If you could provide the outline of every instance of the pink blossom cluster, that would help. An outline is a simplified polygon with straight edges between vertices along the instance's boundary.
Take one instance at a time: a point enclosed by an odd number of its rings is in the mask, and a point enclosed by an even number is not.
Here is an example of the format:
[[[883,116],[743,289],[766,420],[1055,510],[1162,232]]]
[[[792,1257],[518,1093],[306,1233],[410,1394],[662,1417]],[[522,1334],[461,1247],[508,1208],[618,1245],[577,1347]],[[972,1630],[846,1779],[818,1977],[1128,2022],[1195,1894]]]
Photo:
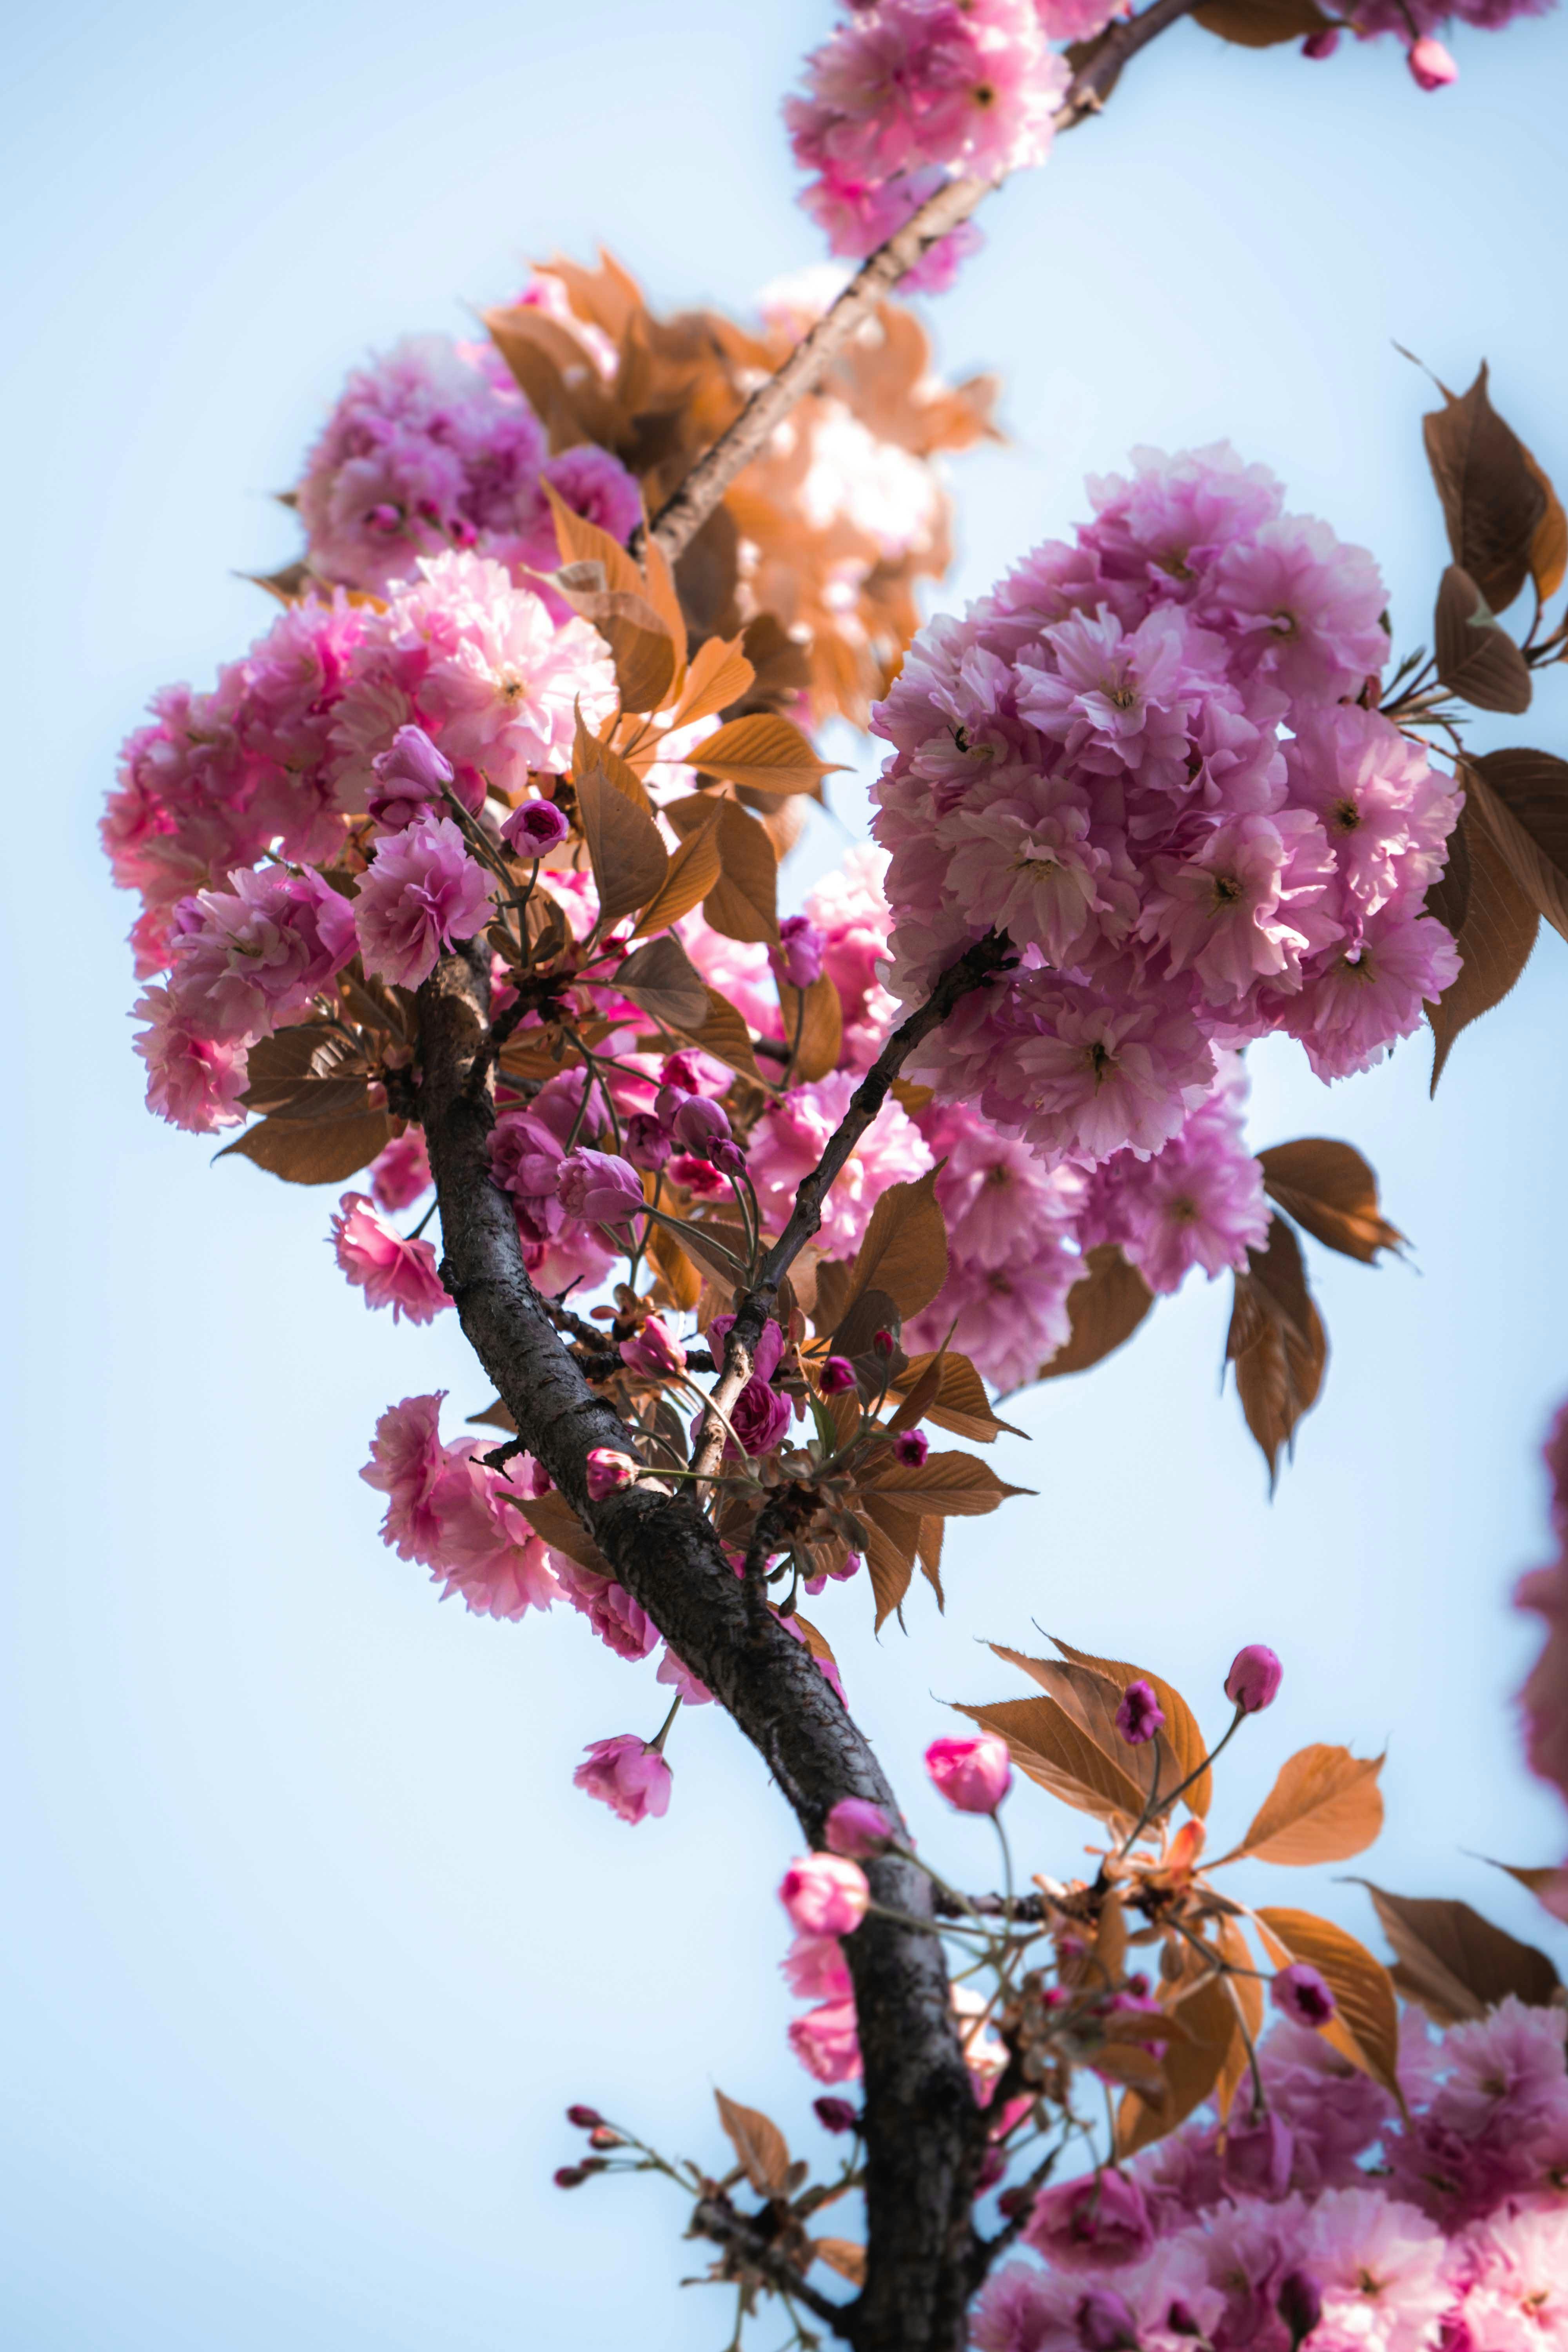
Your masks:
[[[1195,2336],[1220,2352],[1289,2352],[1301,2343],[1319,2352],[1544,2352],[1568,2345],[1568,2203],[1561,2189],[1568,2147],[1563,2011],[1526,2006],[1511,1996],[1483,2018],[1434,2038],[1416,2011],[1404,2017],[1400,2072],[1407,2114],[1311,2031],[1280,2021],[1259,2046],[1265,2109],[1254,2112],[1250,2084],[1238,2090],[1224,2133],[1216,2121],[1195,2120],[1122,2168],[1089,2174],[1041,2192],[1027,2214],[1024,2240],[1046,2267],[1023,2260],[1000,2270],[978,2297],[970,2324],[977,2352],[1079,2352],[1115,2345],[1169,2352]]]
[[[414,575],[418,558],[470,550],[516,570],[552,572],[561,559],[543,483],[549,481],[568,506],[625,542],[642,517],[637,484],[610,452],[588,444],[549,457],[542,427],[489,347],[464,346],[432,333],[407,339],[352,377],[310,456],[296,496],[310,568],[321,579],[382,596]]]
[[[1081,24],[1097,30],[1113,11],[1085,0],[850,0],[832,37],[805,62],[805,93],[787,100],[784,111],[795,161],[815,175],[802,201],[827,234],[832,252],[855,259],[872,252],[952,175],[996,180],[1016,169],[1045,163],[1054,136],[1054,118],[1071,79],[1068,65],[1048,44],[1053,37],[1078,37]],[[942,291],[978,234],[966,225],[941,240],[901,281],[909,290]]]
[[[1521,1694],[1528,1759],[1532,1769],[1568,1797],[1568,1407],[1565,1403],[1555,1414],[1543,1452],[1551,1484],[1550,1525],[1558,1548],[1554,1559],[1522,1577],[1515,1593],[1516,1604],[1542,1617],[1547,1630],[1544,1644]],[[1566,1864],[1554,1886],[1545,1890],[1542,1899],[1561,1916],[1568,1919],[1568,1867]]]
[[[1364,0],[1346,12],[1342,25],[1361,39],[1386,36],[1396,38],[1405,49],[1408,69],[1420,89],[1428,92],[1447,86],[1458,79],[1459,68],[1437,34],[1454,19],[1478,29],[1499,30],[1518,16],[1542,15],[1552,5],[1552,0]],[[1307,37],[1303,44],[1304,54],[1317,60],[1332,56],[1341,38],[1342,24],[1337,21]]]
[[[1132,476],[1090,484],[1097,516],[1070,544],[1047,541],[963,619],[939,620],[923,632],[873,724],[893,748],[875,795],[895,921],[890,986],[909,1004],[962,949],[993,930],[1006,932],[1020,960],[1005,979],[963,1000],[912,1070],[1057,1164],[1095,1168],[1122,1150],[1147,1158],[1170,1141],[1215,1084],[1218,1053],[1275,1030],[1298,1036],[1324,1079],[1365,1068],[1415,1025],[1458,968],[1452,939],[1422,906],[1441,869],[1461,797],[1416,745],[1360,698],[1386,659],[1383,586],[1373,559],[1315,521],[1284,514],[1279,483],[1222,446],[1173,458],[1141,451]]]

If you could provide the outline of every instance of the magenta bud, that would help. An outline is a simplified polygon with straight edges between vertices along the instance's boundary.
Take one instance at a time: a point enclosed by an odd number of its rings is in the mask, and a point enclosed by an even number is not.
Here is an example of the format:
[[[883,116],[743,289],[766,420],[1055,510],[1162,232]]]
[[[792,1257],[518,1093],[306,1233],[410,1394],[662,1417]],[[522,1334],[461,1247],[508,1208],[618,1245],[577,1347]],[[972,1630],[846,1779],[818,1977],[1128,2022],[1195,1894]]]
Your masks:
[[[574,2127],[589,2130],[595,2129],[602,2126],[605,2120],[596,2109],[584,2105],[574,2105],[566,2109],[566,2118]]]
[[[841,2134],[857,2129],[859,2120],[858,2112],[847,2100],[826,2095],[813,2101],[814,2111],[824,2128],[832,2133]]]
[[[672,1087],[682,1094],[694,1094],[700,1091],[700,1074],[696,1058],[688,1051],[678,1051],[666,1058],[660,1069],[659,1077],[661,1087]]]
[[[1326,26],[1308,36],[1302,42],[1301,54],[1307,58],[1319,61],[1325,60],[1333,55],[1341,40],[1341,29],[1337,25]]]
[[[693,1098],[691,1091],[679,1085],[667,1081],[661,1087],[656,1097],[655,1115],[668,1128],[671,1127],[677,1113],[687,1100]]]
[[[390,747],[371,762],[376,780],[366,796],[367,814],[387,832],[399,831],[416,819],[428,803],[441,799],[445,788],[455,781],[454,767],[421,728],[408,723],[397,729]]]
[[[875,1351],[880,1356],[890,1357],[894,1352],[896,1344],[894,1335],[887,1328],[879,1328],[873,1336],[872,1345]]]
[[[924,1759],[928,1774],[940,1793],[960,1811],[993,1814],[1007,1794],[1013,1779],[1010,1754],[1005,1742],[993,1734],[938,1738],[928,1748]]]
[[[626,2145],[621,2136],[609,2126],[601,2123],[590,2133],[590,2145],[596,2149],[617,2148]]]
[[[833,1395],[846,1392],[856,1387],[856,1377],[853,1366],[847,1358],[831,1354],[823,1364],[819,1376],[819,1387],[823,1395]]]
[[[744,1173],[746,1166],[745,1155],[741,1147],[731,1139],[724,1139],[710,1147],[708,1157],[710,1164],[723,1175],[736,1181]]]
[[[515,808],[500,827],[502,836],[521,856],[531,859],[540,858],[565,840],[571,829],[565,814],[552,802],[541,798],[531,798]]]
[[[926,1461],[929,1452],[929,1441],[922,1432],[910,1430],[898,1433],[893,1442],[893,1454],[900,1465],[917,1469]]]
[[[997,2201],[999,2212],[1007,2220],[1026,2212],[1034,2202],[1036,2192],[1021,2185],[1003,2191]]]
[[[788,984],[802,992],[809,988],[821,975],[826,943],[822,933],[804,915],[786,918],[779,926],[779,946],[769,952],[775,973]]]
[[[599,1500],[630,1485],[637,1475],[637,1465],[627,1454],[617,1448],[597,1447],[591,1450],[586,1458],[586,1484],[590,1500]]]
[[[730,1122],[721,1104],[710,1097],[696,1095],[686,1097],[675,1109],[669,1122],[676,1143],[685,1150],[703,1159],[715,1159],[717,1145],[733,1140]]]
[[[1282,1681],[1282,1664],[1275,1653],[1263,1644],[1249,1644],[1237,1654],[1224,1685],[1226,1696],[1244,1713],[1256,1713],[1272,1705]]]
[[[568,1214],[594,1223],[618,1223],[645,1206],[642,1182],[637,1173],[624,1159],[581,1147],[561,1160],[556,1179],[557,1196]]]
[[[626,1123],[623,1139],[626,1157],[635,1168],[656,1173],[667,1164],[671,1155],[672,1146],[664,1126],[655,1114],[640,1112],[632,1115]]]
[[[1306,1962],[1296,1962],[1276,1972],[1270,1983],[1270,1997],[1274,2006],[1293,2021],[1316,2031],[1330,2022],[1337,2011],[1337,2002],[1333,1992],[1320,1971]]]
[[[579,2167],[562,2167],[553,2173],[553,2184],[563,2189],[575,2188],[583,2184],[588,2176],[584,2169]]]
[[[1281,2319],[1289,2332],[1293,2352],[1297,2350],[1319,2325],[1322,2315],[1322,2297],[1316,2282],[1307,2272],[1298,2269],[1290,2272],[1281,2282],[1277,2294],[1277,2307]]]
[[[1151,1685],[1140,1677],[1126,1686],[1114,1717],[1115,1727],[1121,1738],[1130,1746],[1140,1746],[1152,1740],[1165,1723],[1165,1715]]]
[[[1457,63],[1443,44],[1431,36],[1425,36],[1415,42],[1407,54],[1407,65],[1413,78],[1423,90],[1431,91],[1448,85],[1458,79],[1458,68]]]
[[[1203,2338],[1205,2331],[1186,2304],[1178,2298],[1171,2303],[1166,2315],[1165,2325],[1170,2333],[1183,2337]]]
[[[870,1801],[849,1798],[837,1801],[829,1811],[824,1827],[824,1841],[828,1852],[859,1861],[883,1851],[896,1834],[894,1825],[883,1809]]]
[[[371,509],[366,520],[371,528],[383,534],[391,535],[401,529],[404,519],[402,509],[395,504],[384,501]]]

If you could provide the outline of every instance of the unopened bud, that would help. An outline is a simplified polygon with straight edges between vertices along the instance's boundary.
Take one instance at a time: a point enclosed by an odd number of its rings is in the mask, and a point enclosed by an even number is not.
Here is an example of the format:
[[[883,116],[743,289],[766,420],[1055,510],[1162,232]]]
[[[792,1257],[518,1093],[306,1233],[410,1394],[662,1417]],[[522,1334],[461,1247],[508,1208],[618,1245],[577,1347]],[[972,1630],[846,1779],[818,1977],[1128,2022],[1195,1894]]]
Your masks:
[[[824,2128],[832,2133],[842,2134],[857,2129],[859,2122],[858,2112],[849,2102],[840,2097],[826,2095],[813,2101],[814,2111]]]
[[[1336,1997],[1320,1971],[1308,1963],[1297,1962],[1277,1971],[1270,1983],[1270,1997],[1274,2006],[1291,2021],[1315,2031],[1329,2023],[1337,2010]]]
[[[1319,2325],[1322,2311],[1322,2297],[1317,2284],[1310,2273],[1299,2269],[1289,2273],[1281,2283],[1277,2295],[1277,2307],[1281,2319],[1289,2332],[1293,2352],[1299,2347]]]
[[[879,1328],[873,1336],[872,1345],[875,1351],[881,1356],[889,1357],[893,1354],[896,1343],[892,1332],[885,1328]]]
[[[562,2167],[553,2173],[553,2184],[562,2189],[574,2189],[583,2184],[588,2176],[584,2168],[577,2167]]]
[[[563,812],[552,803],[539,797],[523,801],[501,824],[501,835],[522,858],[540,858],[565,840],[571,829]]]
[[[1458,65],[1444,45],[1430,35],[1415,41],[1407,55],[1407,65],[1413,78],[1423,90],[1431,91],[1454,82],[1459,74]]]
[[[1319,61],[1325,60],[1334,54],[1341,39],[1341,28],[1336,25],[1326,26],[1308,36],[1302,42],[1301,54],[1307,58]]]
[[[603,2126],[604,2119],[597,2110],[585,2105],[574,2105],[566,2109],[566,2120],[577,2128],[591,2130]]]
[[[999,2212],[1007,2220],[1027,2212],[1034,2201],[1036,2192],[1021,2185],[1003,2191],[997,2201]]]
[[[1278,1694],[1282,1679],[1282,1665],[1277,1654],[1264,1644],[1248,1644],[1237,1654],[1225,1681],[1225,1695],[1247,1714],[1261,1711],[1270,1706]]]
[[[608,2125],[601,2124],[594,2128],[590,2135],[590,2145],[596,2149],[617,2148],[626,2145],[622,2137]]]
[[[1141,1677],[1127,1685],[1114,1717],[1115,1727],[1121,1738],[1130,1746],[1141,1746],[1152,1740],[1165,1723],[1165,1715],[1151,1685]]]
[[[819,1376],[819,1387],[824,1395],[833,1395],[846,1392],[856,1388],[856,1376],[853,1365],[847,1358],[831,1354],[823,1364]]]

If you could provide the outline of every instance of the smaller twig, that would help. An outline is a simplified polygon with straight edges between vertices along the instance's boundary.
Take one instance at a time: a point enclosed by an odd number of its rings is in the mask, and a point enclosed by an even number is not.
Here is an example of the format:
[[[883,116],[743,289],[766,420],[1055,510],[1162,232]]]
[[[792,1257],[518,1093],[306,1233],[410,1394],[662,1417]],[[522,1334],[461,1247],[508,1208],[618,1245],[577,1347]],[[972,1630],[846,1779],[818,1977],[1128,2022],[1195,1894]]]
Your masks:
[[[707,2198],[699,2202],[692,2217],[691,2234],[702,2236],[738,2254],[749,2268],[755,2270],[777,2291],[799,2302],[837,2335],[847,2339],[847,2315],[853,2306],[837,2305],[804,2280],[792,2263],[763,2239],[755,2218],[742,2215],[720,2198]]]

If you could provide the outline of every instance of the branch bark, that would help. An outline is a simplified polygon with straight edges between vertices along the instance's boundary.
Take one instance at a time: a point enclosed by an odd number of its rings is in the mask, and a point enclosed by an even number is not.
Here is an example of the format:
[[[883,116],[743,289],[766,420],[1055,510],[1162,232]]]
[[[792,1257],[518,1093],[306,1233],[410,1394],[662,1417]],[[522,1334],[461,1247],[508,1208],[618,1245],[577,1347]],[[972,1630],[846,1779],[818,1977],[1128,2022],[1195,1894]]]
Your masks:
[[[898,1816],[898,1803],[868,1745],[806,1652],[769,1612],[752,1612],[709,1523],[686,1502],[630,1487],[594,1503],[586,1491],[586,1453],[598,1445],[633,1451],[631,1436],[611,1407],[589,1389],[528,1276],[510,1199],[490,1182],[486,1141],[495,1116],[488,1056],[488,951],[446,958],[420,992],[421,1115],[439,1202],[445,1252],[442,1274],[469,1341],[513,1416],[520,1434],[587,1527],[607,1560],[686,1664],[706,1683],[766,1761],[811,1844],[819,1845],[827,1811],[844,1796],[863,1797]],[[843,2326],[858,2352],[959,2352],[975,2243],[971,2211],[984,2135],[951,2014],[946,1967],[937,1935],[895,1921],[869,1917],[845,1946],[855,1986],[865,2080],[868,2246],[866,2288],[847,2309]],[[930,1880],[910,1863],[892,1853],[866,1865],[877,1904],[918,1921],[931,1918]]]
[[[795,404],[820,381],[835,355],[848,342],[883,299],[936,243],[968,218],[1001,181],[963,176],[947,183],[862,265],[829,309],[697,465],[655,518],[650,533],[673,564],[748,463],[756,457]],[[1053,121],[1058,135],[1101,110],[1120,73],[1133,55],[1190,11],[1195,0],[1155,0],[1141,15],[1114,24],[1100,38],[1076,75]],[[633,554],[640,553],[640,532],[633,542]]]

